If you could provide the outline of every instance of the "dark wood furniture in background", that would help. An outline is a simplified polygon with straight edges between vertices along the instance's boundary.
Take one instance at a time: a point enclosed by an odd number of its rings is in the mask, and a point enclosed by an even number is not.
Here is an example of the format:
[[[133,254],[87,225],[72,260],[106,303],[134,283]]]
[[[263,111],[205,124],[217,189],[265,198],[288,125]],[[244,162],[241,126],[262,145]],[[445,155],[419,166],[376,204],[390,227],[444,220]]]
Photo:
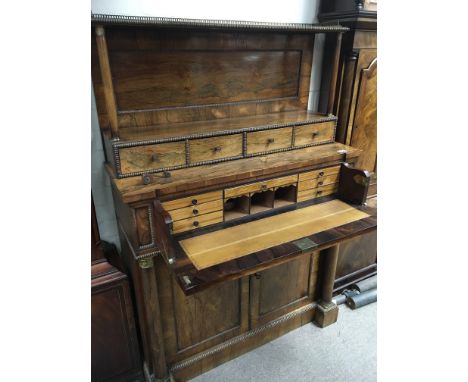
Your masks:
[[[139,351],[132,304],[127,276],[109,263],[106,258],[100,238],[94,207],[92,202],[92,220],[91,251],[92,255],[91,270],[91,372],[92,382],[109,381],[144,381]]]
[[[187,380],[302,325],[312,321],[322,328],[337,321],[338,307],[331,301],[340,248],[347,240],[376,231],[376,209],[360,204],[366,199],[370,178],[369,172],[354,167],[363,151],[335,141],[336,117],[333,112],[342,36],[348,29],[338,25],[289,24],[92,15],[92,75],[107,161],[106,168],[111,178],[123,257],[132,277],[141,332],[145,369],[148,380]],[[326,113],[312,113],[307,110],[315,33],[325,33],[333,39],[334,51]]]
[[[332,0],[321,2],[319,18],[322,22],[339,23],[350,28],[349,32],[344,35],[341,48],[338,81],[338,85],[333,102],[333,112],[338,116],[336,136],[336,141],[358,148],[363,151],[356,163],[356,167],[368,169],[371,173],[371,179],[368,198],[376,198],[377,194],[377,8],[377,1]],[[352,283],[377,273],[376,233],[357,238],[340,249],[337,273],[334,290],[338,293]],[[327,41],[326,46],[324,68],[328,68],[334,57],[334,41]],[[325,69],[322,86],[326,90],[328,86],[326,79],[332,75]],[[320,107],[325,110],[328,106],[324,101]],[[368,202],[376,205],[376,199]]]

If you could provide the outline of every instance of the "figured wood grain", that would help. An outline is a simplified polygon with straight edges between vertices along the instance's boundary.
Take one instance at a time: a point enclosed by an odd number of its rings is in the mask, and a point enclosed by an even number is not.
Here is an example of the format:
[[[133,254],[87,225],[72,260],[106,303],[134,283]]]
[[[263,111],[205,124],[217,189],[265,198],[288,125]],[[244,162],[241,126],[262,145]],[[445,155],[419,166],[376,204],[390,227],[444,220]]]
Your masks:
[[[189,142],[190,152],[190,159],[191,163],[207,161],[238,156],[242,156],[242,146],[243,148],[242,133],[233,135],[209,138],[196,139]]]
[[[215,191],[206,193],[193,195],[189,197],[176,199],[162,203],[162,205],[166,211],[169,211],[182,208],[194,206],[211,201],[218,200],[222,200],[222,191]]]
[[[110,59],[112,64],[114,85],[118,109],[124,111],[143,110],[192,105],[203,105],[217,103],[227,103],[293,97],[298,93],[298,84],[301,59],[301,51],[291,51],[241,50],[231,51],[227,50],[213,51],[190,50],[182,51],[154,51],[143,49],[132,50],[110,51]]]
[[[329,195],[336,193],[338,190],[338,183],[335,183],[327,185],[317,187],[317,188],[300,191],[298,192],[297,201],[299,202]]]
[[[314,179],[321,177],[325,177],[330,176],[335,174],[339,174],[340,170],[340,166],[333,166],[325,168],[308,172],[306,172],[299,174],[299,183],[309,180]]]
[[[321,123],[309,125],[296,126],[295,133],[294,146],[299,146],[311,144],[317,144],[323,142],[328,142],[333,140],[334,136],[335,126],[335,121]]]
[[[338,200],[331,201],[303,208],[255,221],[179,241],[182,248],[198,270],[202,269],[234,259],[268,248],[285,243],[370,216],[368,214],[356,209],[345,203]]]
[[[108,51],[104,28],[98,25],[96,28],[96,42],[101,74],[103,95],[106,107],[106,112],[110,125],[113,137],[119,137],[119,129],[117,115],[117,109],[114,90],[111,70],[109,62]]]
[[[308,180],[302,181],[298,183],[298,191],[300,192],[302,191],[316,188],[320,186],[324,186],[332,184],[337,183],[339,178],[339,173],[337,173],[327,176],[320,177]]]
[[[173,222],[173,233],[178,233],[199,228],[218,223],[223,221],[223,212],[222,210],[198,216],[196,216]]]
[[[174,221],[188,218],[190,217],[194,217],[215,211],[219,211],[223,209],[223,203],[221,199],[211,201],[191,206],[172,210],[168,212]]]
[[[136,141],[154,139],[160,139],[187,136],[203,133],[212,133],[222,131],[228,131],[256,127],[261,127],[276,124],[298,123],[319,121],[319,120],[327,117],[327,115],[318,113],[313,113],[306,110],[296,110],[292,111],[272,112],[267,114],[239,117],[226,118],[216,120],[163,123],[157,125],[121,127],[119,134],[121,142],[130,141]],[[329,122],[317,122],[317,125],[327,124]]]
[[[262,131],[247,133],[247,154],[253,154],[262,152],[271,151],[279,149],[291,147],[292,141],[292,127],[285,127],[287,128],[273,129],[275,130]]]
[[[265,190],[281,186],[289,185],[297,182],[297,175],[291,175],[289,176],[276,178],[272,179],[240,186],[226,189],[224,191],[224,195],[225,199],[243,195],[247,195],[253,192],[265,191]]]
[[[114,185],[120,194],[123,201],[128,203],[151,198],[156,196],[171,195],[178,192],[187,192],[205,187],[213,187],[229,183],[245,181],[257,177],[263,177],[279,175],[287,171],[293,171],[323,164],[334,164],[343,159],[343,155],[338,151],[347,150],[347,160],[357,157],[361,151],[357,149],[338,143],[332,143],[320,146],[305,148],[287,152],[266,155],[259,157],[248,158],[238,161],[221,163],[177,170],[172,172],[170,178],[155,177],[149,185],[142,185],[141,178],[135,177],[120,179],[112,178]]]
[[[119,150],[120,154],[121,170],[123,174],[167,167],[181,165],[185,164],[186,160],[185,155],[185,142],[173,142],[167,143],[123,148]]]

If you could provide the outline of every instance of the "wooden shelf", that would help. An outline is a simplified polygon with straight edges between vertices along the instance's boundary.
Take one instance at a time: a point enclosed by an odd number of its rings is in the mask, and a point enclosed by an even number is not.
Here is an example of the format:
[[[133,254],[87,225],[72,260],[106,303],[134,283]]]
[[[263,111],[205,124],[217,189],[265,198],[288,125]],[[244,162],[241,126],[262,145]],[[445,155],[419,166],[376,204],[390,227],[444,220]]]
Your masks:
[[[228,221],[244,217],[248,215],[248,214],[243,212],[237,211],[225,211],[224,214],[224,221]]]
[[[138,127],[129,127],[120,129],[120,143],[127,142],[153,140],[182,137],[201,136],[207,136],[214,133],[222,131],[229,131],[233,132],[237,130],[275,125],[314,123],[324,119],[330,119],[327,115],[299,110],[301,111],[280,112],[254,116],[233,118],[220,119],[208,121],[202,121],[178,123],[170,123],[150,126]]]

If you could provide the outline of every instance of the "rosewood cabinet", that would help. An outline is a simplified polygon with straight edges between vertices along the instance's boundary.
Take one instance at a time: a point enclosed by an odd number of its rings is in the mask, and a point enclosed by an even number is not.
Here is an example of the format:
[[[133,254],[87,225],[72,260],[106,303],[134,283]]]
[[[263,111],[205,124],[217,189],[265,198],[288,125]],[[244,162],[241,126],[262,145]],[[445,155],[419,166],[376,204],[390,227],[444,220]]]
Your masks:
[[[340,78],[339,71],[341,44],[349,29],[340,25],[272,23],[92,15],[92,76],[106,156],[106,169],[111,180],[123,259],[132,279],[141,334],[145,375],[148,381],[187,380],[300,326],[312,322],[322,328],[338,320],[338,306],[331,301],[342,244],[377,230],[376,209],[365,205],[371,174],[357,165],[365,151],[336,140],[338,118],[333,109]],[[329,95],[320,114],[307,110],[313,54],[316,33],[326,33],[333,45],[328,83]]]

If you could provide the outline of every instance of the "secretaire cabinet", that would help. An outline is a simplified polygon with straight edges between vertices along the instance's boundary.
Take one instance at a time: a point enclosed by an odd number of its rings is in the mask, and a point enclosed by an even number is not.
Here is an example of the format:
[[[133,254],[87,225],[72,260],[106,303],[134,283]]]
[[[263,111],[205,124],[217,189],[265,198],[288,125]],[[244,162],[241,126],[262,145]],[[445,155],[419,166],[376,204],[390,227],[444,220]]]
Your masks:
[[[340,120],[334,110],[340,80],[340,45],[350,29],[338,24],[300,24],[178,19],[101,15],[92,15],[92,77],[106,157],[106,169],[111,180],[123,258],[131,274],[142,341],[144,374],[148,381],[187,380],[310,321],[322,328],[337,321],[338,309],[332,299],[337,272],[347,267],[339,262],[340,251],[347,251],[346,242],[376,232],[377,210],[366,202],[372,174],[360,165],[367,150],[336,139]],[[312,55],[316,33],[325,33],[334,44],[323,112],[307,110],[312,66],[318,64]]]

